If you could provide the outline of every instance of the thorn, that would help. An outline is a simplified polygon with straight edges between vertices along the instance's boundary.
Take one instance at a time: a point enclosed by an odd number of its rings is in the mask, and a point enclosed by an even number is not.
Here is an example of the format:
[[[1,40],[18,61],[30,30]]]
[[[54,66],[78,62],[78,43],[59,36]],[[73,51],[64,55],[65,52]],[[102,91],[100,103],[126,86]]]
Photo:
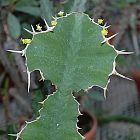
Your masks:
[[[72,15],[70,13],[66,13],[66,16]]]
[[[103,26],[103,28],[105,28],[107,24],[107,21]]]
[[[45,79],[45,77],[44,77],[42,72],[40,70],[41,79],[38,81],[44,81]]]
[[[112,26],[110,25],[107,26],[103,28],[107,29]]]
[[[7,135],[16,137],[18,135],[16,134],[9,134]]]
[[[106,100],[107,96],[106,97],[107,93],[108,89],[107,89],[109,82],[110,84],[110,80],[109,78],[106,86],[105,85],[104,92],[104,97]]]
[[[35,32],[35,30],[33,26],[31,24],[31,27],[34,34]]]
[[[132,81],[134,81],[134,80],[125,76],[121,74],[116,71],[115,71],[111,74],[113,74],[122,78]]]
[[[29,94],[30,86],[30,73],[31,72],[27,71],[28,81],[28,92]]]
[[[42,105],[44,104],[44,101],[40,102],[37,102]]]
[[[11,50],[6,50],[9,52],[22,54],[22,56],[25,56],[26,50],[25,49],[21,51]]]
[[[17,135],[17,136],[16,140],[19,140],[20,136],[21,135]]]
[[[101,42],[102,44],[108,41],[113,38],[117,35],[119,34],[117,33],[107,38],[105,38],[105,40]]]
[[[111,25],[105,26],[107,25],[107,21],[103,26],[100,26],[104,29],[108,29]]]
[[[25,56],[26,52],[26,49],[22,50],[22,56]]]
[[[56,20],[57,20],[57,17],[52,16],[53,19]]]
[[[92,21],[93,22],[94,22],[94,18],[90,20]]]
[[[126,54],[127,55],[135,53],[133,52],[124,52],[125,50],[120,51],[116,50],[117,53],[121,55],[125,54],[124,55]]]
[[[83,129],[77,126],[78,131],[79,130],[81,130]]]
[[[24,30],[33,35],[33,32],[25,28],[24,29]]]
[[[42,105],[45,103],[46,99],[40,102],[37,102]]]
[[[47,28],[48,30],[50,28],[45,18],[44,17],[44,21]]]
[[[115,60],[114,59],[113,66],[113,72],[116,72],[116,65],[117,65]]]
[[[53,31],[53,28],[55,27],[49,27],[49,26],[46,20],[45,19],[44,17],[44,21],[48,31]]]
[[[22,54],[24,52],[22,51],[10,50],[5,50],[9,52]]]
[[[104,97],[106,100],[107,89],[108,88],[104,88]]]

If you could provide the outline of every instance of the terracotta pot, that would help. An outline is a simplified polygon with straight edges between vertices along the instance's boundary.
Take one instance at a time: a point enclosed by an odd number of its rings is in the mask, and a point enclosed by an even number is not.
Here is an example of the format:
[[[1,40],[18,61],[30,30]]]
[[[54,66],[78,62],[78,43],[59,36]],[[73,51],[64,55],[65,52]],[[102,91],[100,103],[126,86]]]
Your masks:
[[[84,135],[85,139],[86,140],[96,140],[96,133],[97,125],[97,121],[95,116],[93,116],[95,117],[91,116],[93,120],[92,119],[93,123],[92,128]]]
[[[136,69],[135,68],[132,72],[132,76],[136,84],[136,86],[140,97],[140,70]]]
[[[89,99],[87,95],[89,94],[86,93],[85,95],[85,93],[82,89],[81,91],[73,93],[73,94],[75,98],[79,103],[80,104],[79,109],[82,115],[78,116],[78,120],[77,125],[79,128],[82,128],[78,130],[81,135],[85,137],[85,140],[96,140],[96,134],[97,124],[97,120],[95,116],[88,111],[89,110],[85,105],[86,102],[89,102]]]
[[[117,34],[110,28],[108,29],[108,33],[107,37],[109,37],[115,34]],[[113,45],[113,44],[115,37],[111,39],[108,41],[111,45]]]
[[[84,136],[85,138],[85,140],[95,140],[97,126],[97,122],[96,118],[92,115],[90,115],[90,114],[86,112],[82,112],[82,115],[79,116],[78,119],[79,120],[77,124],[79,128],[82,128],[78,130],[80,134]]]

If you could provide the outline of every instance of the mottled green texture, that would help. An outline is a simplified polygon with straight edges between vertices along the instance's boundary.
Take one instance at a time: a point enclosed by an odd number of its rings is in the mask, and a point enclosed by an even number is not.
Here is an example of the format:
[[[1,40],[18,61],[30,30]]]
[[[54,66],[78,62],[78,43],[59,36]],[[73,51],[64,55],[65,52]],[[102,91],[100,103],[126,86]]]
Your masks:
[[[20,35],[21,31],[21,27],[19,22],[16,16],[9,12],[8,15],[7,21],[8,25],[8,27],[10,34],[12,38],[17,39]]]
[[[101,32],[102,28],[97,25],[91,21],[87,15],[80,13],[74,13],[66,17],[60,18],[57,21],[58,23],[53,32],[43,33],[38,34],[34,36],[33,40],[29,46],[26,53],[27,59],[27,64],[29,71],[33,71],[35,69],[40,69],[43,73],[45,78],[51,80],[57,87],[58,91],[54,95],[50,97],[46,100],[43,108],[40,113],[41,116],[39,120],[28,125],[23,132],[21,136],[22,136],[23,140],[31,140],[29,139],[38,140],[82,140],[81,136],[77,132],[76,128],[76,124],[78,113],[78,106],[77,102],[73,98],[72,91],[77,91],[81,89],[85,89],[92,85],[96,85],[104,87],[107,83],[108,79],[108,75],[111,73],[114,59],[117,54],[113,48],[106,44],[101,46],[101,42],[103,39]]]
[[[43,108],[40,113],[41,115],[40,120],[28,125],[23,132],[22,135],[23,140],[32,140],[30,139],[37,140],[82,140],[81,136],[77,133],[76,126],[76,116],[78,116],[78,109],[77,104],[74,100],[71,94],[67,93],[66,92],[67,96],[64,96],[63,93],[59,92],[58,92],[51,96],[49,97],[47,101],[45,101]]]

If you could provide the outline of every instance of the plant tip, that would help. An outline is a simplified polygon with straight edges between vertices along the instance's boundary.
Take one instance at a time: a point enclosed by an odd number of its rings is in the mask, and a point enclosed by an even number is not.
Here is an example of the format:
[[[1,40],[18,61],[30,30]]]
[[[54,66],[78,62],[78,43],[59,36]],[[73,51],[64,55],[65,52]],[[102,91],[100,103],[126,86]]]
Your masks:
[[[99,25],[103,24],[104,19],[98,19],[98,23]]]
[[[103,36],[107,36],[108,34],[108,30],[104,28],[101,32]]]
[[[62,17],[63,15],[64,17],[64,12],[62,11],[61,10],[58,14],[58,16]]]
[[[22,43],[27,45],[28,44],[32,43],[31,42],[31,39],[21,39]]]
[[[54,26],[58,25],[57,24],[57,22],[58,21],[55,20],[51,21],[51,25]]]
[[[42,25],[41,27],[38,23],[36,26],[36,30],[38,31],[42,31]]]

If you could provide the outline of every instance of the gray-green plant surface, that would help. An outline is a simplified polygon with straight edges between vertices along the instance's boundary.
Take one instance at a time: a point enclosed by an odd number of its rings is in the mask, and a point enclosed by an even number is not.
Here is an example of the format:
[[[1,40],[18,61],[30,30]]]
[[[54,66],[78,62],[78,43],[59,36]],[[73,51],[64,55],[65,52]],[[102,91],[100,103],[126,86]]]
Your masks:
[[[77,118],[80,113],[78,110],[78,103],[74,99],[72,93],[73,91],[77,92],[81,89],[85,90],[94,85],[97,85],[101,87],[106,91],[108,80],[108,76],[111,74],[121,75],[116,72],[115,67],[115,59],[118,54],[125,54],[124,52],[120,52],[114,49],[114,47],[108,44],[108,38],[104,37],[101,33],[102,29],[107,27],[100,26],[96,23],[85,14],[83,13],[72,13],[62,17],[56,18],[57,24],[55,27],[49,27],[45,21],[47,27],[47,31],[35,32],[35,30],[29,31],[33,36],[31,44],[27,45],[23,51],[17,52],[26,55],[26,61],[28,77],[28,87],[30,87],[30,73],[35,70],[39,70],[41,75],[42,79],[48,79],[52,81],[57,87],[57,92],[47,98],[43,103],[43,107],[40,111],[40,116],[36,120],[31,122],[27,122],[25,127],[17,134],[17,140],[19,137],[23,140],[55,140],[53,139],[62,140],[80,140],[84,138],[77,132],[77,125],[76,127]]]

